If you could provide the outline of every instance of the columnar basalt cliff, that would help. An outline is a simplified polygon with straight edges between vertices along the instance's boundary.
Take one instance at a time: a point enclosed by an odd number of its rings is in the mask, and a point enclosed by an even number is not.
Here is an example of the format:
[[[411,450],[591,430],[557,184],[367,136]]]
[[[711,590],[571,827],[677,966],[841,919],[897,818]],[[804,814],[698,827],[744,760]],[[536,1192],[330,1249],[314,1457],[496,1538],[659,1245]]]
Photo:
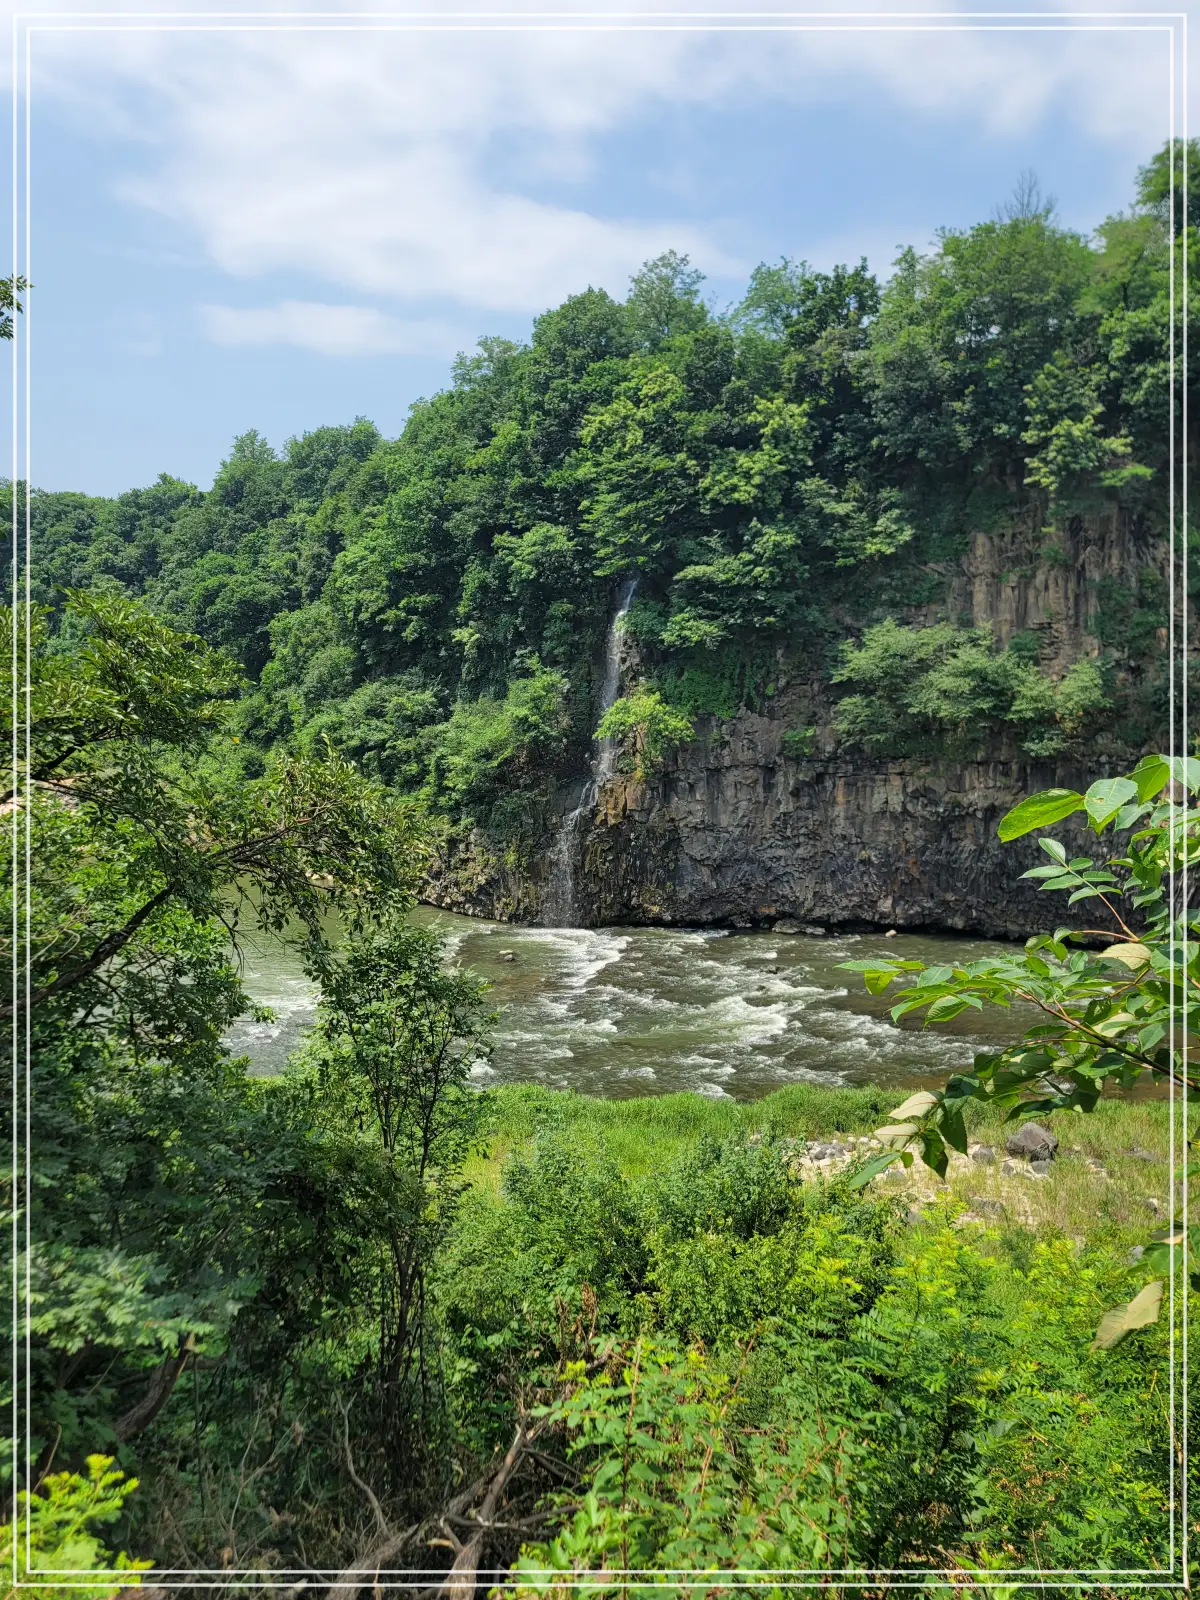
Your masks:
[[[945,601],[926,610],[920,620],[931,623],[944,617],[990,628],[998,644],[1006,647],[1018,633],[1038,634],[1043,665],[1058,672],[1081,655],[1096,653],[1105,632],[1105,601],[1115,593],[1129,603],[1152,586],[1161,594],[1167,580],[1168,545],[1150,531],[1145,519],[1111,508],[1101,515],[1072,518],[1053,532],[1039,528],[1041,506],[1034,506],[1024,523],[1003,531],[971,532],[963,558],[946,572]]]
[[[995,837],[998,820],[1024,793],[1060,782],[1075,783],[1079,774],[1026,764],[981,761],[939,771],[912,762],[874,763],[836,757],[792,761],[781,755],[779,721],[745,714],[688,749],[683,760],[654,787],[619,781],[607,787],[585,857],[586,878],[597,922],[674,921],[762,925],[781,918],[819,924],[946,928],[1023,938],[1046,921],[1047,908],[1031,884],[1017,884],[1019,873],[1037,857],[1036,846],[1005,847]]]
[[[875,763],[830,755],[796,762],[781,754],[782,721],[745,713],[690,745],[661,779],[646,785],[618,776],[603,787],[583,849],[575,887],[580,922],[586,924],[652,923],[763,926],[785,918],[809,924],[941,928],[1020,938],[1045,925],[1051,909],[1019,875],[1039,855],[1034,844],[1001,845],[996,836],[997,821],[1010,806],[1031,790],[1084,781],[1078,772],[1033,763],[977,762],[939,772],[915,762]],[[476,916],[540,921],[549,876],[545,857],[522,866],[497,859],[478,838],[457,843],[437,864],[426,891],[431,902]]]
[[[1116,767],[1111,757],[1034,762],[1011,749],[976,760],[882,760],[839,748],[829,726],[829,688],[820,682],[787,684],[784,673],[768,715],[744,710],[731,720],[700,718],[695,741],[680,748],[660,775],[645,783],[617,774],[601,785],[577,843],[576,912],[581,924],[678,923],[763,926],[785,918],[808,924],[939,928],[1021,938],[1046,925],[1053,909],[1020,874],[1041,857],[1034,840],[1001,845],[996,827],[1004,812],[1030,792],[1056,785],[1078,787]],[[1130,594],[1151,575],[1164,582],[1163,548],[1125,519],[1098,525],[1077,522],[1054,541],[974,535],[962,559],[946,576],[946,597],[934,614],[993,628],[1000,643],[1027,629],[1042,633],[1044,661],[1095,653],[1103,578]],[[431,902],[477,915],[536,922],[544,919],[549,873],[548,851],[501,861],[479,835],[454,842],[436,864],[426,891]],[[816,722],[812,755],[799,758],[784,749],[787,730]],[[624,674],[636,677],[640,664],[627,653]],[[563,814],[579,801],[564,791]],[[1089,853],[1083,829],[1075,842]]]

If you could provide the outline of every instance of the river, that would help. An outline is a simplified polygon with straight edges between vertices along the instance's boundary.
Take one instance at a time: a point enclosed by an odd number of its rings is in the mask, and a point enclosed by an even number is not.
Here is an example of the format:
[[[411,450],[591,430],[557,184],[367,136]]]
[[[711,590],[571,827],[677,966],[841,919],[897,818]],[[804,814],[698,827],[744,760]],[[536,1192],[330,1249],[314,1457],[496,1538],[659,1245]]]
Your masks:
[[[922,1031],[918,1020],[890,1021],[887,997],[868,997],[858,975],[836,970],[840,961],[878,956],[914,958],[933,963],[968,960],[1006,948],[993,942],[934,935],[837,934],[825,937],[698,929],[522,927],[484,922],[422,907],[415,919],[444,934],[448,958],[488,979],[498,1014],[490,1065],[478,1073],[481,1087],[526,1080],[612,1098],[686,1090],[749,1100],[794,1082],[927,1086],[968,1063],[976,1050],[1009,1041],[1032,1019],[1003,1012],[967,1013],[948,1024]],[[314,1017],[314,992],[290,949],[259,935],[244,952],[244,977],[251,994],[276,1012],[273,1023],[240,1023],[228,1041],[261,1075],[278,1072]]]

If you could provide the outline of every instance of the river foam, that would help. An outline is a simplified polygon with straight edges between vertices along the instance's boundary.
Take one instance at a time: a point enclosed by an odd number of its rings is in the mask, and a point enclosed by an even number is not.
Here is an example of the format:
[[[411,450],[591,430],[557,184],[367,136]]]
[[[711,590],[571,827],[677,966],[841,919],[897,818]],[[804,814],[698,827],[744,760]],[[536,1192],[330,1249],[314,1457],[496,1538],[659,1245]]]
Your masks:
[[[1015,1035],[1021,1019],[969,1017],[933,1030],[890,1020],[887,997],[871,997],[837,963],[854,956],[913,957],[930,962],[969,958],[999,947],[979,942],[901,935],[886,942],[872,934],[823,938],[702,929],[629,928],[609,929],[531,928],[473,921],[442,912],[421,911],[417,919],[445,936],[447,959],[487,979],[498,1015],[489,1063],[472,1071],[480,1085],[523,1080],[610,1096],[689,1090],[717,1096],[754,1097],[790,1082],[831,1084],[876,1081],[903,1086],[935,1081],[968,1063],[975,1051]],[[273,1024],[241,1023],[230,1042],[253,1059],[255,1071],[277,1071],[314,1017],[315,992],[286,953],[277,950],[248,959],[246,975],[250,991],[277,1011]]]

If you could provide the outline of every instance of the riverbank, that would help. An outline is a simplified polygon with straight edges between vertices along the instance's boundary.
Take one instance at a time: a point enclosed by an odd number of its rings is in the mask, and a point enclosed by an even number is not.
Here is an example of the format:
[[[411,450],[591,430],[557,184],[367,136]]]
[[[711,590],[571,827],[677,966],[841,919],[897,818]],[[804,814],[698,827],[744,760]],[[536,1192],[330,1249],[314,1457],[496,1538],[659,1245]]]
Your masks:
[[[1167,1192],[1169,1109],[1160,1103],[1105,1102],[1091,1115],[1048,1118],[1060,1142],[1046,1177],[1003,1159],[1004,1126],[982,1106],[968,1112],[971,1145],[992,1145],[995,1161],[956,1160],[942,1185],[924,1168],[853,1191],[835,1176],[844,1156],[813,1166],[881,1125],[897,1098],[883,1088],[796,1084],[747,1105],[690,1094],[613,1101],[516,1084],[487,1095],[490,1120],[433,1284],[463,1414],[485,1412],[549,1365],[572,1381],[592,1363],[600,1374],[569,1401],[566,1439],[576,1503],[597,1504],[590,1520],[565,1512],[524,1548],[527,1565],[573,1572],[601,1565],[605,1507],[623,1515],[626,1476],[635,1463],[640,1565],[903,1568],[1024,1567],[1090,1583],[1101,1568],[1108,1596],[1134,1596],[1141,1573],[1166,1571],[1172,1475],[1168,1314],[1110,1350],[1092,1343],[1101,1318],[1155,1276],[1140,1255]],[[695,1518],[707,1532],[679,1551]]]
[[[1030,1176],[1027,1164],[1006,1162],[1004,1142],[1019,1124],[1007,1123],[984,1106],[968,1105],[966,1119],[971,1143],[995,1151],[992,1161],[953,1156],[944,1182],[918,1163],[877,1179],[874,1188],[903,1202],[911,1223],[924,1207],[948,1208],[960,1226],[1058,1233],[1122,1257],[1145,1240],[1169,1202],[1170,1106],[1162,1100],[1105,1099],[1091,1114],[1062,1113],[1040,1120],[1058,1136],[1059,1149],[1046,1177]],[[505,1162],[530,1151],[541,1133],[564,1137],[635,1181],[671,1166],[705,1140],[758,1142],[766,1138],[793,1141],[800,1156],[804,1145],[826,1145],[867,1136],[886,1120],[898,1097],[889,1088],[796,1084],[747,1104],[685,1093],[633,1099],[608,1100],[531,1085],[507,1085],[491,1092],[486,1154],[475,1156],[466,1173],[473,1187],[499,1195]]]

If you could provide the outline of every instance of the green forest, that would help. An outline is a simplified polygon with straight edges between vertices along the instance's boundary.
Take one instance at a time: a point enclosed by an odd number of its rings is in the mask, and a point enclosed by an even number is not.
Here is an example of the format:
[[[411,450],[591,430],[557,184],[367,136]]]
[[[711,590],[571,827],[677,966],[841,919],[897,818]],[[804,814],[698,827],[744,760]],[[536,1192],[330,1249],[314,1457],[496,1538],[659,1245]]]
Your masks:
[[[740,305],[720,313],[682,256],[648,262],[622,302],[589,288],[538,319],[528,346],[485,339],[391,442],[363,419],[272,447],[246,434],[205,492],[170,478],[110,500],[6,487],[32,528],[31,610],[8,593],[2,656],[30,669],[6,712],[14,755],[4,933],[16,977],[2,1004],[15,1087],[5,1204],[16,1251],[4,1561],[49,1600],[183,1581],[200,1592],[357,1595],[399,1578],[427,1600],[590,1593],[884,1596],[898,1584],[998,1597],[1076,1582],[1119,1598],[1178,1571],[1184,1487],[1200,1488],[1179,1447],[1181,1312],[1200,1289],[1200,1239],[1176,1208],[1199,1169],[1178,1131],[1198,1089],[1186,1042],[1200,1032],[1200,916],[1173,886],[1200,858],[1200,758],[1169,755],[1164,566],[1097,594],[1093,651],[1063,664],[1035,632],[1000,643],[944,611],[945,573],[973,532],[1020,532],[1033,560],[1052,566],[1072,525],[1128,523],[1152,550],[1169,531],[1172,296],[1197,274],[1200,216],[1170,210],[1185,161],[1200,208],[1200,143],[1151,159],[1128,210],[1085,238],[1063,229],[1029,186],[994,219],[901,256],[884,284],[860,267],[759,266]],[[1026,1032],[929,1091],[794,1085],[752,1102],[684,1095],[606,1101],[529,1084],[479,1090],[496,1015],[486,985],[412,916],[431,854],[448,828],[543,851],[560,787],[591,761],[603,643],[619,585],[637,578],[628,624],[639,672],[604,718],[632,776],[647,780],[711,719],[769,703],[782,664],[802,663],[836,738],[863,757],[948,761],[978,748],[1104,769],[1088,787],[1030,793],[999,825],[1002,840],[1040,836],[1034,879],[1067,925],[977,961],[848,963],[898,1022],[1015,1006]],[[236,1019],[255,1014],[237,951],[256,928],[293,946],[320,995],[315,1024],[281,1075],[257,1078],[223,1042]],[[1030,1130],[1054,1159],[999,1164],[1009,1139]],[[1090,829],[1092,855],[1068,855],[1054,828]],[[25,285],[7,282],[5,335]]]
[[[617,722],[631,752],[649,736],[660,763],[697,719],[769,703],[782,664],[820,685],[841,745],[871,754],[943,757],[988,747],[1043,757],[1108,746],[1121,753],[1166,739],[1165,563],[1097,584],[1094,653],[1046,668],[1047,642],[1035,628],[999,644],[945,611],[946,574],[973,531],[1019,534],[1026,564],[1069,562],[1062,536],[1073,525],[1125,519],[1149,552],[1166,547],[1169,437],[1170,170],[1165,150],[1143,170],[1133,205],[1086,238],[1061,227],[1030,184],[997,218],[941,237],[928,255],[906,250],[883,285],[861,265],[822,273],[790,260],[757,268],[740,305],[719,313],[704,301],[702,275],[675,253],[646,264],[621,302],[590,288],[537,319],[528,345],[487,338],[455,364],[453,386],[416,406],[400,439],[388,442],[364,419],[293,438],[279,455],[255,432],[239,437],[207,493],[169,477],[111,500],[42,492],[31,496],[35,598],[56,607],[70,589],[128,594],[237,660],[248,680],[234,719],[245,773],[256,776],[270,753],[332,746],[360,768],[447,818],[534,850],[547,832],[557,785],[587,768],[602,640],[620,580],[639,579],[626,630],[641,659],[640,699]],[[1179,217],[1179,266],[1195,271],[1194,234]],[[792,749],[804,754],[807,723],[792,730]]]

